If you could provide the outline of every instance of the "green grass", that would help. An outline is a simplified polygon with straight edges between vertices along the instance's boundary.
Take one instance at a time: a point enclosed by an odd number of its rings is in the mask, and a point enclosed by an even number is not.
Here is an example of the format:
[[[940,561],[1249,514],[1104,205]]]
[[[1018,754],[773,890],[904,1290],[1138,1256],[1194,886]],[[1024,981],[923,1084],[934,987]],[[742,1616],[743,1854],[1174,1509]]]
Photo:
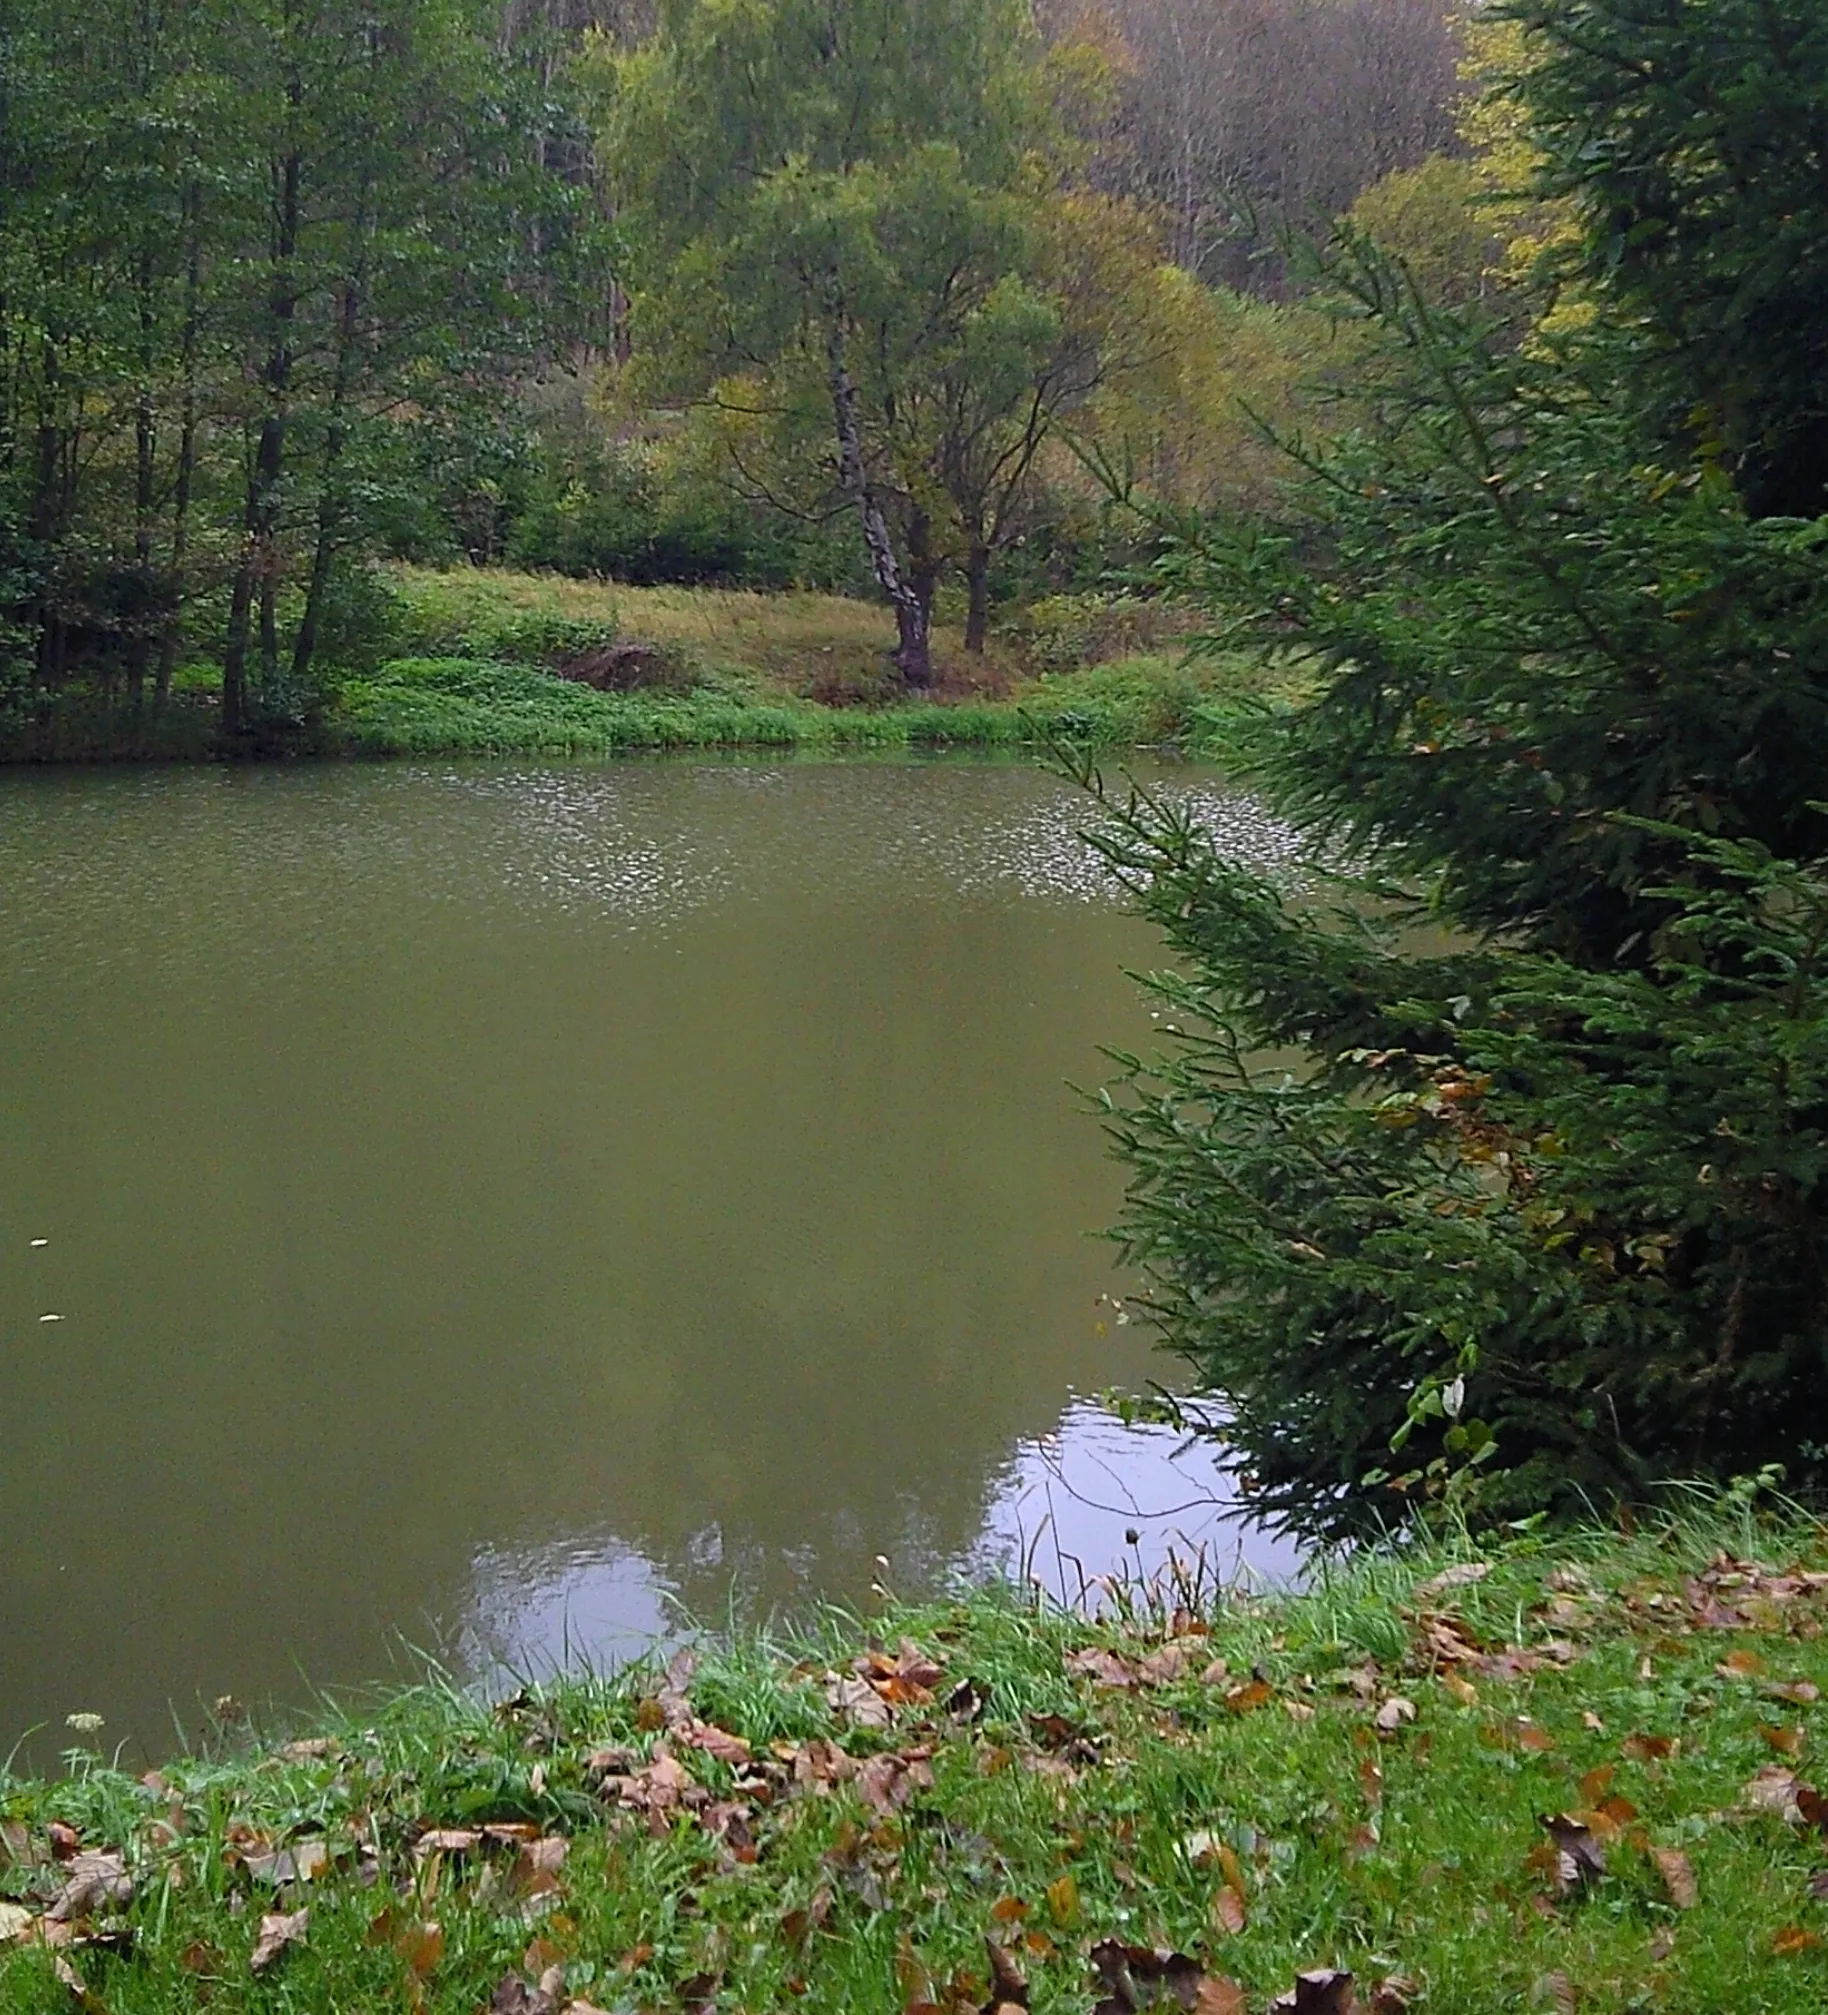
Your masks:
[[[1350,1968],[1363,1992],[1395,1976],[1412,2011],[1816,2011],[1828,2002],[1828,1906],[1811,1891],[1828,1858],[1811,1777],[1828,1681],[1828,1595],[1754,1572],[1823,1568],[1823,1529],[1724,1507],[1629,1537],[1599,1533],[1388,1555],[1325,1576],[1305,1594],[1207,1601],[1177,1620],[1149,1602],[1104,1625],[995,1593],[826,1624],[810,1639],[706,1643],[684,1700],[649,1671],[561,1680],[493,1710],[436,1681],[337,1715],[302,1749],[255,1742],[180,1759],[143,1781],[81,1753],[58,1782],[0,1782],[11,1921],[34,1921],[70,1879],[51,1842],[122,1854],[134,1894],[70,1916],[84,1943],[15,1945],[0,1956],[0,2005],[16,2015],[63,2015],[73,2004],[60,1957],[108,2015],[220,2007],[301,2015],[403,2008],[476,2015],[514,1974],[553,1997],[603,2009],[977,2009],[988,1994],[986,1937],[1009,1948],[1036,2011],[1090,2008],[1093,1948],[1109,1937],[1186,1952],[1208,1976],[1204,2007],[1267,2005],[1303,1968]],[[881,1727],[860,1726],[828,1704],[830,1675],[849,1676],[868,1635],[891,1651],[906,1637],[940,1670]],[[1605,1864],[1562,1884],[1544,1815],[1572,1815]],[[303,1935],[257,1976],[249,1967],[264,1915],[304,1912]],[[644,1810],[662,1744],[688,1768],[692,1786],[672,1809]],[[553,1845],[457,1840],[427,1849],[429,1831],[519,1823]],[[1142,1683],[1114,1689],[1072,1662],[1090,1648],[1114,1654]],[[755,1760],[732,1766],[695,1745],[706,1725],[744,1737]],[[1486,1567],[1483,1578],[1427,1587],[1452,1565]]]
[[[1221,760],[1242,753],[1266,707],[1273,715],[1299,688],[1289,671],[1233,658],[1188,658],[1184,616],[1144,603],[1101,604],[1057,597],[974,658],[954,628],[937,628],[935,691],[916,701],[899,696],[888,667],[894,625],[882,606],[832,596],[679,588],[639,589],[500,570],[393,568],[377,590],[367,669],[334,679],[334,696],[303,725],[274,725],[236,753],[370,756],[608,756],[629,751],[750,748],[819,752],[1029,748],[1057,733],[1105,749],[1170,746]],[[204,759],[214,753],[217,668],[185,666],[167,709],[133,714],[117,696],[73,685],[0,742],[0,760]],[[558,672],[615,640],[649,645],[659,675],[645,689],[605,693]]]
[[[682,692],[601,693],[541,670],[473,658],[402,659],[345,688],[335,724],[353,752],[366,755],[607,755],[630,750],[749,747],[803,750],[1005,748],[1033,745],[1053,731],[1103,747],[1179,745],[1212,749],[1235,715],[1218,705],[1199,676],[1168,660],[1138,659],[1040,679],[1006,698],[919,702],[877,707],[833,707],[790,695],[771,696],[709,682]]]

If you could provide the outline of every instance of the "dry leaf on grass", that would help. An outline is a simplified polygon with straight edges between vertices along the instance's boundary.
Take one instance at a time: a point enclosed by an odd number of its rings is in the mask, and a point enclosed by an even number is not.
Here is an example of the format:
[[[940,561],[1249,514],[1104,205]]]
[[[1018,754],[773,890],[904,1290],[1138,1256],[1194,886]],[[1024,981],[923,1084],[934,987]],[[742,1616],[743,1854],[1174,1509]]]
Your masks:
[[[1088,1647],[1067,1655],[1064,1662],[1066,1671],[1074,1676],[1089,1678],[1102,1687],[1118,1690],[1131,1688],[1137,1684],[1137,1672],[1119,1655],[1103,1647]]]
[[[1491,1573],[1491,1564],[1486,1562],[1469,1562],[1453,1565],[1416,1586],[1412,1592],[1411,1600],[1418,1605],[1425,1604],[1454,1589],[1477,1584]]]
[[[1096,1982],[1102,1992],[1093,2015],[1139,2015],[1140,2010],[1176,2008],[1213,2015],[1243,2004],[1226,1999],[1234,1983],[1213,1980],[1193,1957],[1171,1950],[1141,1946],[1113,1938],[1095,1943],[1089,1955]]]
[[[1677,1849],[1653,1848],[1651,1854],[1673,1905],[1682,1910],[1695,1908],[1699,1901],[1698,1886],[1687,1854]]]
[[[495,1989],[489,2004],[489,2015],[559,2015],[561,2004],[559,1997],[542,1985],[534,1986],[516,1973],[505,1977]]]
[[[1196,1638],[1169,1641],[1143,1658],[1137,1668],[1137,1676],[1141,1684],[1151,1686],[1168,1685],[1185,1678],[1197,1662],[1206,1658],[1206,1648],[1202,1640]]]
[[[133,1898],[133,1882],[126,1872],[123,1856],[111,1852],[79,1851],[67,1858],[65,1884],[45,1915],[50,1922],[75,1922],[108,1908],[124,1908]]]
[[[1027,1980],[1009,1952],[995,1940],[986,1938],[985,1945],[991,1972],[992,1990],[982,2015],[999,2015],[999,2011],[1009,2009],[1026,2010],[1029,2005],[1029,1992]]]
[[[309,1916],[308,1908],[294,1913],[271,1913],[261,1916],[258,1936],[250,1957],[250,1971],[258,1975],[269,1969],[290,1946],[304,1942],[307,1933]]]
[[[882,1729],[892,1725],[893,1710],[881,1693],[866,1680],[853,1676],[831,1674],[827,1681],[825,1695],[828,1706],[842,1719],[859,1728]]]
[[[1354,1977],[1351,1973],[1335,1969],[1318,1969],[1298,1974],[1294,1988],[1277,1997],[1270,2005],[1276,2015],[1354,2015],[1357,2006]]]
[[[1544,1815],[1541,1822],[1553,1842],[1552,1878],[1557,1893],[1564,1896],[1573,1894],[1606,1872],[1606,1861],[1603,1849],[1592,1828],[1575,1814]]]

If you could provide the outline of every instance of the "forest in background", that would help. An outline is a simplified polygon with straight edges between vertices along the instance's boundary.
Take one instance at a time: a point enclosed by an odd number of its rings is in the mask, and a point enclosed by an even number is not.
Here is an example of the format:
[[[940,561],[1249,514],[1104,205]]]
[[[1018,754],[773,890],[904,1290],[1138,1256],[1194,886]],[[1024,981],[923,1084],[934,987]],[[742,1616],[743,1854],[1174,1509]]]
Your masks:
[[[0,699],[13,737],[73,693],[138,716],[180,701],[218,706],[222,747],[280,747],[403,645],[384,560],[491,563],[632,582],[818,588],[886,601],[899,622],[894,685],[929,687],[936,609],[980,653],[994,621],[1058,595],[1097,596],[1159,536],[1086,473],[1088,449],[1167,505],[1274,510],[1274,454],[1253,419],[1323,418],[1302,380],[1335,339],[1302,274],[1295,241],[1362,201],[1434,259],[1446,285],[1483,270],[1491,229],[1470,205],[1462,38],[1436,0],[1122,0],[1094,8],[1016,1],[501,5],[474,0],[109,0],[79,13],[19,0],[0,17]]]

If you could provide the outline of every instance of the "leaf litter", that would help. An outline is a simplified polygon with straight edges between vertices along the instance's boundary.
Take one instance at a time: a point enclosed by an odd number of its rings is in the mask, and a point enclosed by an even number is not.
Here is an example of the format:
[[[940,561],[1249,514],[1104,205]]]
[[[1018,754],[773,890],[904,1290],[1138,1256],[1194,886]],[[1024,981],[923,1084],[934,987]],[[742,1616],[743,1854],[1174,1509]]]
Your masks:
[[[231,1949],[262,1979],[314,1938],[313,1913],[365,1885],[379,1888],[362,1919],[369,1945],[392,1957],[411,2011],[431,2008],[477,1913],[534,1940],[491,1992],[490,2015],[595,2015],[600,2007],[708,2008],[747,1961],[729,1913],[746,1882],[766,1949],[799,1976],[846,1950],[843,1927],[936,1895],[981,1912],[986,1966],[941,1978],[903,1934],[906,2007],[969,2015],[1030,2007],[1029,1968],[1050,1969],[1049,2001],[1075,1977],[1105,2015],[1183,2008],[1201,2015],[1397,2015],[1420,1991],[1399,1973],[1318,1965],[1264,1979],[1261,1955],[1284,1937],[1278,1870],[1311,1849],[1233,1816],[1189,1815],[1172,1834],[1207,1927],[1190,1952],[1148,1939],[1154,1885],[1134,1821],[1098,1817],[1130,1772],[1235,1743],[1263,1766],[1279,1742],[1335,1747],[1328,1839],[1345,1883],[1376,1866],[1428,1793],[1430,1744],[1457,1728],[1465,1770],[1480,1751],[1545,1786],[1541,1815],[1511,1851],[1543,1878],[1535,1902],[1563,1919],[1637,1860],[1666,1909],[1700,1921],[1712,1902],[1694,1844],[1716,1825],[1763,1826],[1803,1856],[1789,1889],[1796,1922],[1769,1920],[1759,1937],[1774,1965],[1817,1950],[1822,1932],[1801,1913],[1828,1903],[1828,1803],[1800,1773],[1818,1688],[1822,1572],[1761,1569],[1721,1552],[1696,1574],[1608,1591],[1585,1574],[1551,1574],[1505,1635],[1490,1562],[1465,1563],[1416,1583],[1405,1612],[1406,1646],[1344,1664],[1313,1660],[1257,1620],[1268,1606],[1239,1602],[1221,1650],[1203,1620],[1185,1615],[1059,1630],[1052,1683],[1038,1670],[1015,1718],[977,1671],[947,1670],[957,1633],[936,1654],[910,1635],[783,1676],[784,1719],[703,1706],[696,1653],[677,1654],[613,1727],[578,1728],[544,1695],[505,1703],[499,1719],[527,1753],[508,1803],[442,1804],[350,1735],[303,1739],[274,1753],[329,1800],[230,1821],[213,1849],[184,1807],[184,1765],[147,1776],[137,1840],[97,1844],[66,1819],[0,1813],[0,1945],[92,1946],[98,1966],[150,1964],[154,1899],[181,1899],[169,1962],[201,1980],[227,1978]],[[1582,1697],[1580,1674],[1616,1645],[1636,1670],[1685,1671],[1768,1756],[1727,1814],[1681,1803],[1676,1788],[1713,1742],[1712,1721],[1688,1720],[1683,1737],[1634,1728],[1618,1694]],[[679,1860],[678,1931],[572,1965],[603,1857],[651,1852]],[[1054,1813],[1065,1862],[1009,1886],[1016,1847],[950,1815],[1026,1778]],[[240,1946],[186,1911],[209,1852],[219,1854],[230,1910],[249,1909]],[[802,1835],[816,1843],[815,1880],[790,1898],[774,1887],[795,1866]],[[1656,1787],[1656,1839],[1615,1779]],[[1272,1702],[1289,1711],[1260,1737],[1249,1717]],[[618,1986],[657,1969],[665,1991]],[[1249,1774],[1219,1795],[1250,1804]]]

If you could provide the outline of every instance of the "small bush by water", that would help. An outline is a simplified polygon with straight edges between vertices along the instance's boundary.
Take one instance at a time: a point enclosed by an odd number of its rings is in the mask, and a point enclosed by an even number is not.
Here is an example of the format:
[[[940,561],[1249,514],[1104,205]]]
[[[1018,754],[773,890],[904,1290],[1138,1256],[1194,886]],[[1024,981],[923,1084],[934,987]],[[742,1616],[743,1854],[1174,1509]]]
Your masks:
[[[671,1665],[529,1687],[493,1708],[436,1679],[348,1707],[294,1741],[250,1741],[228,1713],[198,1750],[143,1778],[105,1761],[79,1715],[69,1773],[53,1782],[0,1777],[0,2003],[13,2015],[64,2015],[72,2005],[142,2015],[213,2005],[303,2015],[404,2006],[434,2015],[691,2008],[978,2011],[1310,2008],[1362,2015],[1514,2015],[1518,2009],[1814,2012],[1828,1991],[1828,1801],[1814,1784],[1828,1666],[1828,1550],[1822,1526],[1725,1499],[1629,1536],[1601,1530],[1412,1549],[1317,1573],[1307,1593],[1253,1596],[1171,1583],[1115,1603],[1103,1620],[993,1592],[828,1623],[806,1638],[709,1642]]]

